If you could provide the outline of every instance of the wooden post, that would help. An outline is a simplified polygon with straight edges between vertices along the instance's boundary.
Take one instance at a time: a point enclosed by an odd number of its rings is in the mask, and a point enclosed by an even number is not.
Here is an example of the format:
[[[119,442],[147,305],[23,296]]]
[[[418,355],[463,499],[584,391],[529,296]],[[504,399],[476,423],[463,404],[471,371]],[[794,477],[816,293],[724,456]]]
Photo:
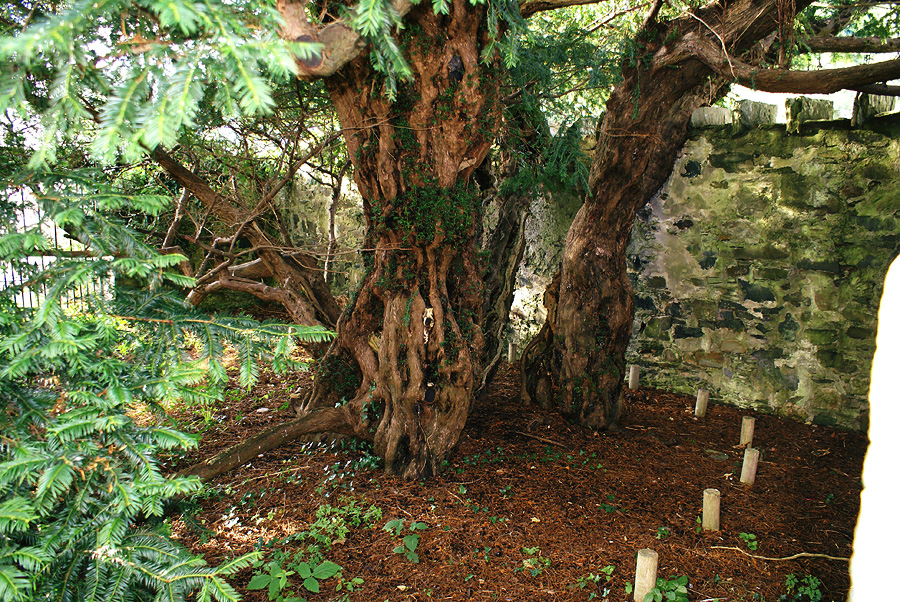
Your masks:
[[[697,394],[695,409],[695,416],[699,418],[704,418],[706,413],[709,397],[709,391],[705,389],[700,389]]]
[[[654,588],[656,584],[656,580],[658,561],[658,553],[652,549],[646,548],[638,551],[635,579],[634,598],[635,602],[643,602],[644,596]]]
[[[740,479],[741,483],[748,485],[753,485],[754,483],[760,454],[759,450],[751,447],[746,447],[744,454],[744,459]]]
[[[755,428],[755,418],[750,416],[743,416],[742,421],[740,439],[739,445],[748,447],[752,446],[752,442]]]
[[[639,385],[639,381],[640,367],[636,365],[632,365],[630,368],[629,381],[629,389],[634,390],[638,389]]]
[[[517,354],[516,343],[514,339],[510,338],[508,345],[508,363],[512,364],[516,363],[517,359]]]
[[[704,489],[703,501],[702,522],[702,529],[708,531],[718,531],[720,528],[720,490],[713,488]]]

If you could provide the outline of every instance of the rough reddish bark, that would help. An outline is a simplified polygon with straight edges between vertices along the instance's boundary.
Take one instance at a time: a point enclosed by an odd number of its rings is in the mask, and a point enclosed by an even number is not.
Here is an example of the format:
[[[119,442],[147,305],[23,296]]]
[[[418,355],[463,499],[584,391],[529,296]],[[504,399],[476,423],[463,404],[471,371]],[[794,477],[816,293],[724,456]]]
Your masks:
[[[313,392],[298,410],[301,415],[340,403],[358,408],[360,424],[390,473],[416,479],[436,473],[453,450],[467,418],[474,388],[480,376],[483,340],[481,330],[482,291],[474,238],[479,219],[480,196],[470,176],[489,150],[498,117],[495,82],[489,69],[479,62],[484,37],[481,7],[474,7],[466,0],[455,0],[448,16],[435,16],[430,6],[413,9],[407,17],[407,35],[401,37],[416,79],[401,85],[397,101],[389,102],[367,56],[352,61],[326,83],[342,125],[369,227],[369,272],[337,327],[337,337],[319,367]]]

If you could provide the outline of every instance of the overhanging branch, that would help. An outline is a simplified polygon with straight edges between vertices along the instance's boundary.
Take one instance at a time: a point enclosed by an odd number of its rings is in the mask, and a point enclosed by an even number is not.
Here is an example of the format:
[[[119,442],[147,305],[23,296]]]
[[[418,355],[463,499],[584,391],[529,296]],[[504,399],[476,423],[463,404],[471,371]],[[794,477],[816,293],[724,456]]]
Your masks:
[[[657,63],[660,67],[673,65],[692,58],[699,60],[720,75],[736,80],[740,84],[761,91],[781,93],[826,94],[894,79],[900,77],[900,58],[877,63],[841,68],[807,71],[797,71],[781,69],[763,69],[742,62],[723,53],[722,48],[703,36],[693,34],[684,37],[674,52],[667,56],[657,55]]]
[[[887,53],[900,51],[900,38],[894,38],[884,39],[876,37],[848,37],[826,36],[817,36],[800,41],[797,48],[800,53],[805,51],[817,53],[826,52],[851,53]]]
[[[523,0],[519,5],[521,15],[526,18],[540,12],[575,6],[580,6],[600,3],[601,0]]]
[[[900,86],[881,84],[870,84],[872,85],[858,86],[851,89],[856,91],[874,95],[891,96],[900,96]]]

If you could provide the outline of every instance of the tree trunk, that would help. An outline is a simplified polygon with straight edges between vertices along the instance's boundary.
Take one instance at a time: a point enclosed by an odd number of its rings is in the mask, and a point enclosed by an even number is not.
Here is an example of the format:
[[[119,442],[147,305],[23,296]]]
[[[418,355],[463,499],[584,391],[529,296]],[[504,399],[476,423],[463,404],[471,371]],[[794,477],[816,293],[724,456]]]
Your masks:
[[[517,192],[506,194],[498,191],[496,198],[498,205],[498,221],[486,244],[486,263],[484,277],[483,328],[485,343],[484,357],[486,363],[484,373],[478,388],[479,394],[486,389],[501,361],[504,349],[504,335],[507,331],[510,309],[514,299],[516,276],[523,257],[526,244],[525,229],[530,201],[530,196]]]
[[[558,291],[547,290],[548,321],[523,358],[523,397],[545,407],[557,407],[562,414],[584,426],[600,430],[615,425],[622,408],[626,348],[630,339],[634,312],[631,287],[626,268],[626,253],[636,212],[658,191],[668,177],[677,155],[686,140],[692,110],[720,99],[730,82],[690,56],[674,64],[668,59],[698,36],[711,37],[714,30],[733,52],[742,52],[777,27],[773,1],[760,6],[747,0],[729,5],[726,10],[713,6],[665,24],[649,23],[632,44],[633,57],[624,65],[622,78],[609,99],[592,165],[588,198],[576,216],[567,235]]]
[[[486,35],[481,26],[483,9],[464,0],[454,0],[449,16],[434,15],[431,6],[415,7],[407,17],[408,26],[401,40],[415,80],[400,84],[396,101],[388,102],[368,56],[354,60],[325,81],[344,130],[369,229],[368,273],[337,326],[337,337],[319,365],[312,394],[299,409],[300,415],[347,402],[359,408],[361,424],[385,462],[386,472],[416,479],[437,473],[454,448],[468,416],[474,388],[480,376],[483,341],[481,329],[482,289],[474,237],[480,218],[480,193],[468,180],[489,149],[498,118],[496,76],[479,61]]]

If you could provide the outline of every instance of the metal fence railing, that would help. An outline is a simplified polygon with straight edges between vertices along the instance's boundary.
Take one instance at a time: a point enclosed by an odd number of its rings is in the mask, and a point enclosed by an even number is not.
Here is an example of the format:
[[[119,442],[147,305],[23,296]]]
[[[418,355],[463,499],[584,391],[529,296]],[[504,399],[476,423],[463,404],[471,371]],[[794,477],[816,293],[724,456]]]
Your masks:
[[[27,256],[18,258],[14,261],[2,261],[0,277],[0,287],[11,301],[21,308],[32,309],[38,307],[46,294],[45,285],[40,277],[40,273],[51,268],[58,260],[72,258],[89,261],[93,258],[82,244],[53,222],[24,191],[16,193],[22,196],[14,206],[13,214],[7,217],[7,225],[0,234],[39,230],[50,244],[50,248],[30,251]],[[62,300],[64,305],[75,305],[94,295],[110,295],[112,291],[112,278],[99,276],[80,283],[71,289]]]

